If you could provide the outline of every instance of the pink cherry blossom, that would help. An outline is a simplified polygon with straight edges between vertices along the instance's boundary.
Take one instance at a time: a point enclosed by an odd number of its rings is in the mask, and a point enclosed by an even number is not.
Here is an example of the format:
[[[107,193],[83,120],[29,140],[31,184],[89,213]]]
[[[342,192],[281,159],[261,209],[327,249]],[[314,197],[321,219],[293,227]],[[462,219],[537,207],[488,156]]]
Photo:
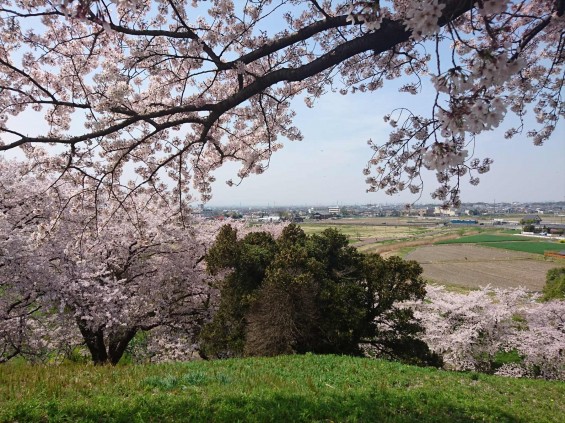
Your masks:
[[[463,294],[449,291],[441,286],[427,286],[427,300],[420,304],[413,304],[417,309],[416,317],[420,319],[427,330],[423,338],[433,351],[442,354],[447,369],[456,370],[468,370],[489,372],[512,377],[539,377],[549,379],[565,380],[565,301],[539,302],[539,295],[526,292],[522,289],[496,289],[489,287]],[[505,364],[499,367],[495,367],[497,355],[503,352],[514,352],[521,358],[517,362]]]
[[[198,195],[204,200],[210,199],[214,171],[228,161],[240,164],[237,180],[266,171],[271,155],[286,142],[303,138],[294,124],[293,98],[301,96],[309,107],[329,89],[345,93],[376,91],[391,79],[403,78],[402,93],[418,94],[423,84],[430,83],[438,93],[424,117],[403,109],[392,111],[390,138],[370,143],[374,154],[365,170],[369,191],[384,190],[391,195],[405,189],[421,193],[421,169],[436,171],[438,186],[432,197],[454,204],[459,203],[459,183],[467,174],[471,183],[478,183],[480,174],[488,171],[493,160],[465,154],[477,134],[502,126],[508,114],[515,114],[525,124],[505,130],[509,137],[524,133],[539,146],[550,139],[563,112],[563,34],[565,22],[562,0],[490,0],[292,1],[235,2],[228,0],[204,2],[180,0],[66,0],[58,2],[2,0],[0,22],[0,152],[20,148],[36,169],[72,174],[88,190],[119,185],[131,191],[168,196],[180,205]],[[534,111],[537,122],[526,128],[525,114]]]

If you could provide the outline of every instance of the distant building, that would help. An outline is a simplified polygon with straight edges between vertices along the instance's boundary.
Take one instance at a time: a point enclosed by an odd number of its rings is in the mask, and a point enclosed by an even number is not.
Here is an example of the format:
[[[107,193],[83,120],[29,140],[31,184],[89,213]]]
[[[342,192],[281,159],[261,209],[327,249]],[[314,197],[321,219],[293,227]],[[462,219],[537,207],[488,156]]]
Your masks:
[[[336,206],[332,207],[329,207],[328,209],[328,213],[331,215],[340,215],[341,213],[340,207]]]
[[[324,217],[321,213],[317,212],[314,212],[310,214],[311,219],[317,220],[321,220],[325,218]]]
[[[317,220],[329,219],[335,216],[335,215],[326,214],[325,212],[316,211],[312,211],[309,216],[311,220],[312,219]]]
[[[272,216],[265,216],[258,219],[258,221],[263,222],[272,222],[270,223],[278,222],[281,220],[280,216],[274,216],[270,215]]]
[[[447,216],[457,216],[457,211],[451,208],[443,208],[438,206],[434,208],[434,215]]]
[[[430,217],[434,215],[434,208],[428,207],[424,208],[421,208],[417,210],[417,214],[422,217]]]
[[[545,228],[550,235],[557,235],[557,236],[565,234],[565,224],[559,224],[549,223],[543,226],[545,227]]]

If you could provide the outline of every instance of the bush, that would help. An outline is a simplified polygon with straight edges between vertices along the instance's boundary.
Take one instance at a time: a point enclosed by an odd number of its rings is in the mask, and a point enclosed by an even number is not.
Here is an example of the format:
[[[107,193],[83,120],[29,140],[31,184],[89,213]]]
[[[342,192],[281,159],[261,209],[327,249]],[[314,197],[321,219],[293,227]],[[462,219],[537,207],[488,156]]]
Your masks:
[[[551,269],[547,272],[546,277],[546,283],[543,289],[543,300],[548,301],[554,299],[565,299],[565,267]]]
[[[204,326],[200,338],[200,354],[204,357],[226,358],[242,356],[243,352],[246,326],[246,316],[253,300],[264,279],[267,267],[273,259],[277,248],[275,241],[271,235],[265,232],[251,232],[241,240],[237,240],[237,231],[229,225],[225,225],[221,229],[214,244],[209,251],[206,258],[208,271],[214,275],[231,270],[218,286],[221,293],[219,307],[214,316],[213,321]]]
[[[523,226],[523,231],[526,232],[534,232],[535,228],[535,226],[531,224],[528,224]]]

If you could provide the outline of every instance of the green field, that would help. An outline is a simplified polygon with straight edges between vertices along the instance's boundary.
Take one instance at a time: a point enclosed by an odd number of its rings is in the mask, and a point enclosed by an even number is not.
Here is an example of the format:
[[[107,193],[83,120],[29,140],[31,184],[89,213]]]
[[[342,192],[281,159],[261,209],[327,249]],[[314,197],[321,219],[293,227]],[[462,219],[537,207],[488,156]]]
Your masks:
[[[469,243],[478,243],[501,242],[521,242],[530,241],[531,243],[531,238],[526,237],[490,234],[481,233],[477,235],[467,236],[455,239],[437,242],[437,244]]]
[[[351,242],[361,241],[367,239],[393,239],[417,236],[430,232],[430,228],[389,225],[353,224],[335,223],[301,223],[300,226],[307,234],[321,233],[324,229],[332,228],[336,229],[349,238]]]
[[[133,365],[113,367],[97,367],[86,365],[36,366],[9,363],[0,367],[0,421],[9,422],[149,422],[184,421],[207,422],[290,422],[334,421],[345,422],[559,422],[565,414],[565,383],[507,378],[471,373],[459,373],[413,367],[385,361],[349,357],[305,355],[254,359],[239,359],[155,365]]]
[[[560,251],[565,250],[565,246],[563,244],[547,242],[539,242],[532,241],[528,242],[506,242],[484,243],[479,244],[481,245],[491,247],[524,252],[536,254],[543,254],[547,251]]]
[[[497,248],[543,255],[545,251],[560,251],[565,249],[565,245],[554,242],[532,240],[532,238],[528,237],[513,236],[489,234],[480,234],[471,236],[463,237],[451,240],[447,240],[438,242],[435,244],[474,244]]]

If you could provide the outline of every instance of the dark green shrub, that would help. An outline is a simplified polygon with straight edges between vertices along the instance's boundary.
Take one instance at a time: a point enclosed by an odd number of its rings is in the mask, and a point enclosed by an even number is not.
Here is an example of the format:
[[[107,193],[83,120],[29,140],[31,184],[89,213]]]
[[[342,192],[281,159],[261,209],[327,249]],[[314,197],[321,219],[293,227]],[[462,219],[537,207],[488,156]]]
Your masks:
[[[532,224],[527,224],[523,226],[523,231],[526,232],[534,232],[535,228],[536,227]]]
[[[225,270],[231,269],[230,273],[220,282],[219,287],[221,294],[219,307],[212,322],[204,326],[200,336],[201,356],[223,358],[243,356],[246,323],[246,317],[251,303],[265,276],[266,269],[273,259],[277,248],[275,241],[270,234],[263,232],[255,232],[249,234],[241,240],[237,240],[237,233],[231,226],[225,225],[220,231],[214,244],[208,254],[206,260],[209,272],[215,275]]]
[[[410,262],[394,257],[386,260],[377,255],[364,255],[348,245],[347,237],[333,229],[328,229],[321,234],[307,236],[299,226],[291,224],[284,229],[280,238],[276,240],[266,233],[253,233],[238,241],[236,232],[230,227],[223,228],[207,258],[208,268],[214,274],[232,269],[219,286],[221,294],[219,308],[212,321],[204,327],[200,340],[203,355],[209,357],[233,357],[247,355],[271,356],[280,354],[305,353],[361,355],[367,353],[411,363],[441,365],[441,358],[430,353],[426,344],[417,338],[424,328],[414,318],[412,309],[399,305],[405,300],[422,300],[425,295],[425,283],[421,277],[422,269],[416,262]]]
[[[548,301],[554,299],[565,299],[565,267],[551,269],[547,272],[546,279],[546,283],[543,289],[543,300]]]

